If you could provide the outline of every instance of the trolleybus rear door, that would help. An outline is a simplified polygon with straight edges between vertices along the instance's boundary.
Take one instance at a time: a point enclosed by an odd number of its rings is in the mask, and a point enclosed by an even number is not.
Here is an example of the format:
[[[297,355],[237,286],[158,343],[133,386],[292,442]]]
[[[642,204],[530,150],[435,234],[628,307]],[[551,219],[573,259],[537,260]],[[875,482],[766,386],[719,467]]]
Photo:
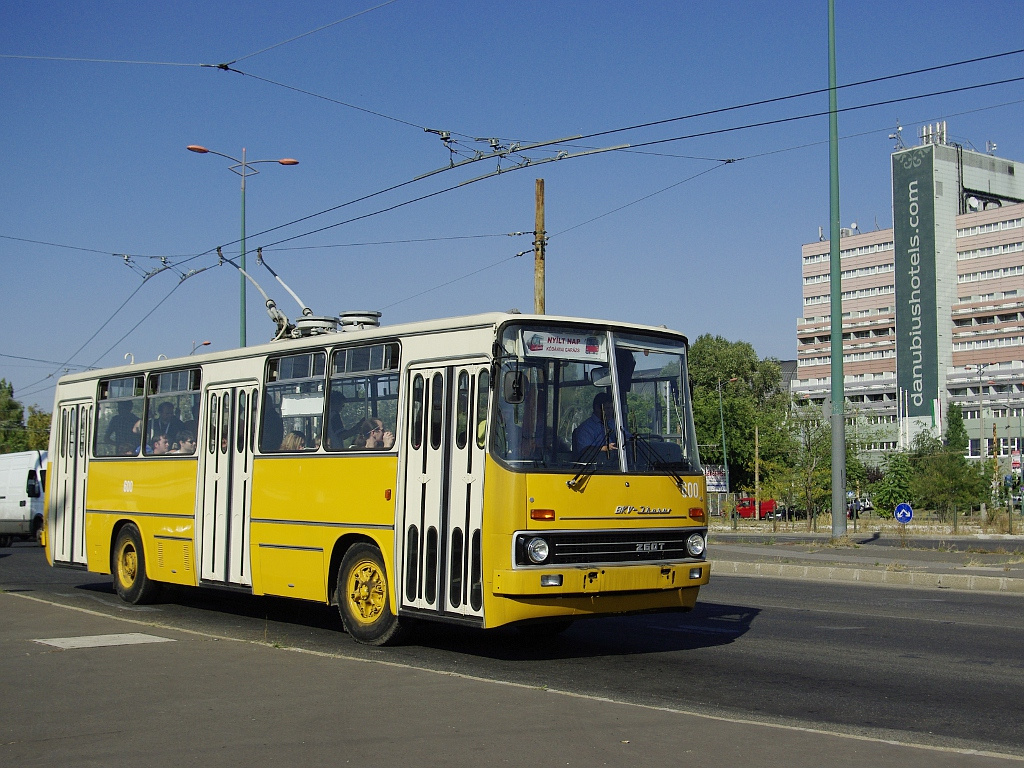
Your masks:
[[[51,457],[52,471],[47,480],[50,488],[48,513],[49,519],[48,537],[51,543],[54,562],[86,565],[85,520],[86,516],[87,452],[91,435],[93,407],[90,402],[62,403],[58,410],[58,437],[55,454]]]
[[[258,386],[253,384],[215,385],[207,388],[202,449],[200,503],[197,507],[197,524],[201,579],[207,582],[226,583],[247,586],[251,585],[249,546],[249,530],[254,432],[257,420]]]
[[[403,521],[398,539],[400,571],[399,592],[402,606],[445,614],[482,617],[482,567],[481,562],[484,447],[484,429],[488,392],[488,369],[483,361],[439,366],[413,367],[409,373],[409,412],[407,420]]]

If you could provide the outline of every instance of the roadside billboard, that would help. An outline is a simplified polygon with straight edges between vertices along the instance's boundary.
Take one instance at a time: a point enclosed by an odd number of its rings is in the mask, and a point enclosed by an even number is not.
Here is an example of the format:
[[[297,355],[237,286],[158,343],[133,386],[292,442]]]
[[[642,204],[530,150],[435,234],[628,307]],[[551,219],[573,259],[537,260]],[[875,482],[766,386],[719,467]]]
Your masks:
[[[728,493],[725,468],[723,465],[704,465],[703,468],[706,480],[706,489],[708,493]]]

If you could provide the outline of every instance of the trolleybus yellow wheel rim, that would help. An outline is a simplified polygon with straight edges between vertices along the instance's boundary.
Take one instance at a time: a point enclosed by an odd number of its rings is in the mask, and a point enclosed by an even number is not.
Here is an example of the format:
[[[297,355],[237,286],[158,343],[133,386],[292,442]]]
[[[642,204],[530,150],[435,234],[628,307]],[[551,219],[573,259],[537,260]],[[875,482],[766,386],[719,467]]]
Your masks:
[[[378,564],[368,559],[358,561],[349,574],[347,594],[353,618],[363,624],[371,624],[381,616],[385,609],[387,601],[387,583],[385,574]]]
[[[130,541],[126,541],[122,546],[118,556],[118,577],[121,583],[124,587],[129,588],[135,583],[138,573],[138,560],[137,553],[133,545]]]

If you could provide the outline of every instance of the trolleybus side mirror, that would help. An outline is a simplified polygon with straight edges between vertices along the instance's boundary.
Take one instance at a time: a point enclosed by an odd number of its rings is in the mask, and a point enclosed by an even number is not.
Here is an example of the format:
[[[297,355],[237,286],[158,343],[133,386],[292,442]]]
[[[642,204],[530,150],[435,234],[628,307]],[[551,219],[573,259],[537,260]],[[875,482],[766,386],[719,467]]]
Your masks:
[[[27,496],[31,498],[39,498],[41,495],[41,491],[39,482],[31,473],[27,480],[26,491]]]
[[[606,387],[611,385],[610,370],[609,366],[598,366],[590,371],[590,380],[593,385],[599,387]]]
[[[525,398],[526,383],[523,371],[506,371],[504,375],[503,384],[503,396],[506,402],[513,404],[518,404],[523,402]]]

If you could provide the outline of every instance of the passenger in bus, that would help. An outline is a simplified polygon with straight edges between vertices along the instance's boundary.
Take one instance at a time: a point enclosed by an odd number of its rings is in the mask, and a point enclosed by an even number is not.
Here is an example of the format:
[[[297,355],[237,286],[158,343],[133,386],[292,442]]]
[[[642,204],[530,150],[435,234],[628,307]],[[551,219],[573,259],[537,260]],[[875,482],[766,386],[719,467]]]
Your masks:
[[[178,434],[181,432],[183,425],[175,414],[174,404],[170,401],[163,401],[158,407],[158,413],[157,418],[150,422],[150,432],[153,437],[160,434],[165,434],[172,444],[177,440]]]
[[[381,419],[371,418],[363,418],[358,427],[358,433],[351,448],[359,450],[388,450],[394,445],[395,437],[391,431],[386,431]]]
[[[617,447],[614,439],[615,431],[615,420],[611,394],[605,392],[599,392],[593,399],[593,413],[572,432],[572,445],[573,453],[578,457],[589,448],[599,447],[600,451],[607,452],[615,451]]]
[[[262,434],[261,433],[260,450],[267,453],[279,450],[284,438],[283,421],[278,407],[271,398],[266,398],[264,402]]]
[[[158,434],[147,448],[146,452],[150,455],[164,455],[170,453],[171,443],[166,434]]]
[[[131,401],[124,400],[117,403],[117,412],[110,421],[105,436],[105,442],[115,444],[117,455],[129,455],[133,448],[136,454],[141,440],[139,436],[141,429],[141,419],[134,413]]]
[[[291,431],[284,437],[279,450],[284,451],[301,451],[305,450],[306,444],[304,435],[300,432],[296,431]]]
[[[339,450],[344,448],[344,442],[357,434],[360,430],[359,424],[354,427],[345,427],[345,425],[339,411],[335,411],[330,414],[327,436],[327,448],[333,450]]]
[[[182,430],[178,437],[178,448],[170,452],[177,455],[190,455],[194,454],[196,447],[196,440],[195,431],[186,428]]]

